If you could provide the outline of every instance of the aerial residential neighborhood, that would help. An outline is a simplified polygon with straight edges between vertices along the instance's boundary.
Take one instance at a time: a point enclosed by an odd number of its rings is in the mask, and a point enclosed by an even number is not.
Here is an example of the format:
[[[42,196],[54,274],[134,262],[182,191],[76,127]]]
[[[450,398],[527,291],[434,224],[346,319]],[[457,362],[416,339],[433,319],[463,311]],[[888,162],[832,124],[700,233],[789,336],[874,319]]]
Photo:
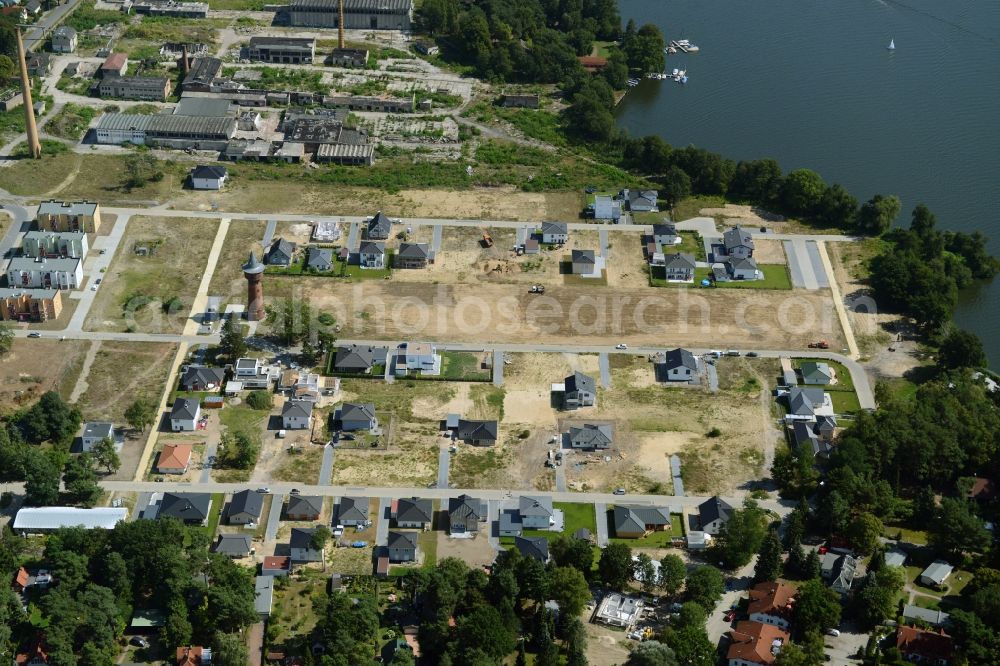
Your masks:
[[[864,203],[805,167],[784,173],[773,159],[733,159],[678,139],[628,132],[638,102],[672,98],[678,113],[704,91],[701,71],[735,35],[686,37],[673,12],[712,16],[713,7],[645,6],[641,21],[624,2],[332,0],[174,2],[163,0],[0,0],[0,127],[0,574],[0,656],[16,666],[134,664],[214,665],[715,666],[994,664],[999,653],[997,550],[1000,406],[994,351],[967,308],[990,312],[990,280],[1000,269],[984,234],[960,232],[916,202],[878,193]]]

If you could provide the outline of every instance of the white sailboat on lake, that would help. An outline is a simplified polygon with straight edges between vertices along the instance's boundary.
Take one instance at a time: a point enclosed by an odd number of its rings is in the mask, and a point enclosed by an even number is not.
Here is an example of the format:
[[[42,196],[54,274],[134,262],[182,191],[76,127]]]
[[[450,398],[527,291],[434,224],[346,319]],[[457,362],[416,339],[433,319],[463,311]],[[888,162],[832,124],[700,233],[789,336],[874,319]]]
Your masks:
[[[889,44],[887,48],[888,50],[892,51],[896,49],[894,42],[894,39],[891,39]]]

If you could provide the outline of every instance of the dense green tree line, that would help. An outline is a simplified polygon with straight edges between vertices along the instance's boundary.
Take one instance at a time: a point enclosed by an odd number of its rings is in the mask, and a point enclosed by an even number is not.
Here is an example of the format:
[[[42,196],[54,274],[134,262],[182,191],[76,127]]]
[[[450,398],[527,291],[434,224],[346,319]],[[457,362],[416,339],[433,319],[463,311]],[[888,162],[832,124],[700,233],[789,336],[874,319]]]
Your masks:
[[[18,602],[2,588],[0,602],[0,649],[13,648],[42,636],[53,666],[103,666],[113,663],[119,652],[118,642],[136,607],[152,607],[165,611],[168,617],[162,640],[168,645],[182,645],[194,642],[208,646],[226,642],[225,636],[239,631],[257,621],[252,574],[225,557],[206,553],[208,545],[205,533],[169,519],[120,523],[112,530],[59,529],[48,537],[42,559],[53,575],[54,583],[49,587],[31,592],[28,614],[22,613]],[[0,540],[0,565],[3,574],[9,580],[22,557],[22,541],[7,531]]]

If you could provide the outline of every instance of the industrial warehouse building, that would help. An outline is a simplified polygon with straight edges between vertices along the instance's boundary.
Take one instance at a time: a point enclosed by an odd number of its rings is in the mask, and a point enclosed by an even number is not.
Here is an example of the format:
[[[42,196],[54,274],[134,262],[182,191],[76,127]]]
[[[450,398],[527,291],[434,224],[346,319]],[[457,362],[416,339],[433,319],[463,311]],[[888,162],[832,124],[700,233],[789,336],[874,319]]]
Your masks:
[[[248,50],[249,59],[254,61],[281,64],[312,64],[315,53],[315,40],[310,38],[285,38],[260,36],[262,37],[251,37]]]
[[[103,98],[127,99],[149,101],[165,101],[171,90],[170,80],[164,77],[128,76],[102,78],[96,87],[98,95]]]
[[[222,150],[236,133],[237,121],[235,117],[229,116],[222,117],[155,114],[145,115],[118,113],[105,113],[99,120],[95,130],[96,141],[100,144],[119,145],[125,143],[152,145],[184,149],[189,148]]]
[[[348,29],[373,30],[402,30],[407,31],[411,29],[411,19],[412,0],[344,0],[344,27]],[[339,0],[292,0],[287,10],[289,25],[301,27],[316,27],[339,28]]]

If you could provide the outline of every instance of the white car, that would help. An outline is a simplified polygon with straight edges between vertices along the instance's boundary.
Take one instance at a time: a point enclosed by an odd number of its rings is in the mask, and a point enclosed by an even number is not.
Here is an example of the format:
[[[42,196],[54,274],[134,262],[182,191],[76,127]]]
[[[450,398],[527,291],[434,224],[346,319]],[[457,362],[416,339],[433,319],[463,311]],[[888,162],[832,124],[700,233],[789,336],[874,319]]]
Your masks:
[[[615,346],[616,351],[617,350],[627,350],[628,348],[627,344],[623,343],[621,343]]]
[[[827,629],[825,633],[830,636],[837,637],[841,636],[840,635],[840,631],[838,629],[834,628],[829,628],[831,629]]]

